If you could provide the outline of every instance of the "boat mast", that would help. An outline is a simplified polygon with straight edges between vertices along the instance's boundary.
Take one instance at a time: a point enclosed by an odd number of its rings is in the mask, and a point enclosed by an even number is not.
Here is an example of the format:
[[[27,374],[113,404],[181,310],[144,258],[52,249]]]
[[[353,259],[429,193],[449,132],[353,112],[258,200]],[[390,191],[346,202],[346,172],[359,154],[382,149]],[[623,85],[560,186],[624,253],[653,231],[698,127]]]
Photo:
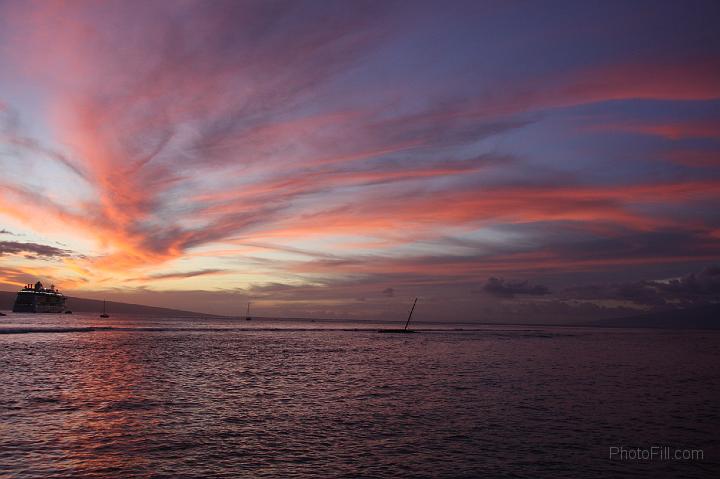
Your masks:
[[[414,301],[407,320],[405,325],[404,330],[407,330],[409,323],[417,302],[418,298],[416,297]]]

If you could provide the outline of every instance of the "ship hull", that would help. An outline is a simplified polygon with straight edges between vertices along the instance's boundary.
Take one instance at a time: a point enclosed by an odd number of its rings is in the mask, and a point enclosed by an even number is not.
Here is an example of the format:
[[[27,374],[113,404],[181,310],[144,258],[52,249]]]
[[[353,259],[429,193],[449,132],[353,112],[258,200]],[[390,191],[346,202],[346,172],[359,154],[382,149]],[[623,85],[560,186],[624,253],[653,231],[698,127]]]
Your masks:
[[[64,304],[55,305],[51,304],[46,304],[28,305],[20,304],[22,305],[15,304],[12,311],[16,313],[60,313],[64,312],[65,308]]]

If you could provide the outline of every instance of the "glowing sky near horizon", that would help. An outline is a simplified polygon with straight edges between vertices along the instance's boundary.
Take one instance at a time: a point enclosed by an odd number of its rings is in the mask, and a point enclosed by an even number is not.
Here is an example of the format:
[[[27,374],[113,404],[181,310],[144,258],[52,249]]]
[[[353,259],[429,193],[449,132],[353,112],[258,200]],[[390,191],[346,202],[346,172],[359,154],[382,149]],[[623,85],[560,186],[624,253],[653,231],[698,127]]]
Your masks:
[[[77,295],[229,314],[251,299],[267,315],[393,317],[414,295],[423,298],[428,318],[469,320],[532,312],[557,314],[617,300],[630,307],[636,298],[555,295],[575,286],[673,278],[708,267],[720,258],[720,40],[717,2],[410,2],[80,1],[68,2],[3,0],[0,7],[0,287],[7,291],[39,277]],[[491,276],[514,283],[508,294],[492,294]]]

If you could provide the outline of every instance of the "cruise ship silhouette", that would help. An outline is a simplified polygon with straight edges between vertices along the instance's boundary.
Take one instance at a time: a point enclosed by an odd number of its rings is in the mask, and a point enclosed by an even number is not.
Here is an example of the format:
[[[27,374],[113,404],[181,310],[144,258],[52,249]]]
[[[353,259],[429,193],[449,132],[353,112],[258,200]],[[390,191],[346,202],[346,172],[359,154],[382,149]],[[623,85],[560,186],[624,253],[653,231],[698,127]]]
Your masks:
[[[35,285],[29,284],[19,291],[13,307],[13,312],[24,313],[64,313],[66,297],[53,285],[49,288],[44,288],[42,283],[39,280]]]

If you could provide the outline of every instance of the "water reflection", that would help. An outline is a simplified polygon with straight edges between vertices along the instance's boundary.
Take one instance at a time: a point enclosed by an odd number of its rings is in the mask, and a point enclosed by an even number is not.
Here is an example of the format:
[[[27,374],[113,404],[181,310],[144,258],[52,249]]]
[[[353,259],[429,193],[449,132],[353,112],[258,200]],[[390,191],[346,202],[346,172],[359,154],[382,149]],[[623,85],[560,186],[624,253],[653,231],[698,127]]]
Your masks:
[[[0,382],[6,388],[0,398],[0,473],[18,477],[269,477],[301,475],[396,477],[431,474],[439,465],[453,476],[503,475],[510,469],[521,475],[543,476],[538,464],[552,464],[574,478],[591,468],[610,476],[619,474],[606,460],[603,444],[668,437],[682,444],[712,446],[719,408],[708,391],[718,391],[719,379],[707,369],[718,360],[717,335],[638,335],[557,331],[529,331],[417,334],[410,338],[366,332],[170,331],[152,332],[132,330],[85,333],[21,334],[1,339]],[[639,475],[663,473],[690,477],[702,474],[704,465],[661,464],[631,471]],[[663,397],[663,401],[648,402],[647,397]]]
[[[78,338],[74,353],[66,356],[54,366],[58,369],[57,375],[65,379],[65,383],[58,381],[62,394],[58,403],[58,412],[62,419],[61,432],[57,438],[59,447],[63,452],[59,462],[62,469],[66,468],[79,477],[95,474],[112,476],[121,471],[132,474],[148,470],[149,461],[144,449],[146,438],[155,435],[161,404],[149,394],[153,390],[147,388],[145,382],[149,380],[148,363],[142,359],[142,348],[138,348],[136,337],[127,332],[112,332],[88,338]]]

